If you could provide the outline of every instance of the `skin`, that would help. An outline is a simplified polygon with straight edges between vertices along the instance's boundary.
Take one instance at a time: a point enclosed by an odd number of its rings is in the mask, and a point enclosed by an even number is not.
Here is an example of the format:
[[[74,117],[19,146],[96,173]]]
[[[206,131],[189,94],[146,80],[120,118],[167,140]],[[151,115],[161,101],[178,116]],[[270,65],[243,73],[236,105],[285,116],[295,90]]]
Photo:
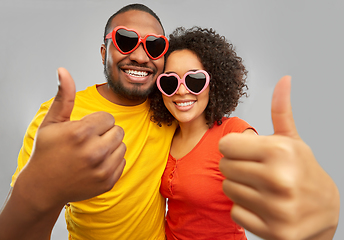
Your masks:
[[[101,95],[110,101],[118,105],[129,106],[137,105],[143,103],[146,99],[148,95],[135,98],[131,97],[133,94],[149,92],[154,85],[157,77],[163,70],[164,64],[164,57],[154,60],[150,59],[146,53],[142,44],[137,49],[131,53],[126,55],[119,52],[112,42],[112,40],[108,40],[107,44],[102,44],[101,49],[101,54],[103,63],[105,66],[105,71],[111,76],[111,80],[114,85],[119,84],[128,92],[128,95],[117,93],[107,84],[98,87],[98,90]],[[147,12],[132,10],[118,15],[112,20],[111,27],[114,28],[117,26],[124,26],[128,28],[137,30],[142,37],[143,37],[150,33],[159,35],[163,35],[163,29],[157,20]],[[141,71],[149,74],[145,77],[140,77],[131,75],[126,73],[127,70]]]
[[[226,178],[223,184],[223,189],[226,195],[235,202],[231,212],[232,219],[248,230],[265,239],[283,240],[308,239],[316,240],[333,238],[338,223],[340,203],[339,192],[335,184],[328,174],[321,168],[308,145],[303,142],[297,132],[292,114],[290,99],[291,84],[289,76],[285,76],[277,83],[273,96],[271,110],[272,120],[274,128],[274,134],[270,136],[252,136],[236,134],[229,134],[220,140],[219,147],[224,157],[220,162],[220,169]]]

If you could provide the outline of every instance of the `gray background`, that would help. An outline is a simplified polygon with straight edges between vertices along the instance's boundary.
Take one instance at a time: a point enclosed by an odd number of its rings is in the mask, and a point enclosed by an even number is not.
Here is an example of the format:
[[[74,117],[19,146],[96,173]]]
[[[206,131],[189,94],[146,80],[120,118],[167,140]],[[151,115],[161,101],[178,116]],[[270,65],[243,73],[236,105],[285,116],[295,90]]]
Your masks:
[[[234,114],[246,120],[258,130],[260,134],[267,135],[273,133],[270,117],[270,100],[275,83],[284,75],[292,75],[292,102],[295,121],[300,135],[312,148],[318,160],[323,167],[333,178],[343,196],[344,190],[342,154],[343,140],[343,74],[344,36],[343,32],[344,14],[344,1],[300,1],[296,0],[282,1],[231,1],[204,1],[189,0],[158,1],[148,0],[141,2],[151,7],[161,19],[168,34],[179,25],[190,27],[194,25],[214,28],[221,34],[226,36],[236,47],[238,53],[244,60],[249,72],[250,97],[245,99]],[[1,114],[0,135],[0,205],[4,202],[8,192],[11,177],[16,167],[16,159],[26,129],[41,103],[53,97],[57,91],[56,69],[62,66],[68,69],[74,78],[78,91],[104,80],[100,52],[104,26],[109,16],[131,1],[99,0],[0,0],[0,110]],[[53,233],[52,239],[67,239],[64,220],[60,218]],[[344,239],[344,226],[341,222],[338,227],[335,239]],[[249,234],[250,239],[260,239]]]

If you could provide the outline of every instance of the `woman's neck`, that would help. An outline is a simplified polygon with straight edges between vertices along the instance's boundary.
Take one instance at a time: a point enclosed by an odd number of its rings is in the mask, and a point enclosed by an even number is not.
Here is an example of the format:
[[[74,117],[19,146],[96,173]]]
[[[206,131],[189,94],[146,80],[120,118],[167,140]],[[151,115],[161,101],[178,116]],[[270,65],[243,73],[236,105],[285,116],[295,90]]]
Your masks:
[[[190,122],[180,122],[179,125],[179,129],[177,133],[181,139],[186,139],[191,138],[196,135],[200,135],[201,133],[202,137],[204,134],[209,128],[206,122],[205,118]]]
[[[206,122],[205,118],[201,119],[203,120],[199,120],[190,122],[181,122],[179,123],[179,127],[176,132],[172,141],[171,149],[170,153],[174,158],[179,159],[183,157],[187,154],[197,145],[209,128]]]

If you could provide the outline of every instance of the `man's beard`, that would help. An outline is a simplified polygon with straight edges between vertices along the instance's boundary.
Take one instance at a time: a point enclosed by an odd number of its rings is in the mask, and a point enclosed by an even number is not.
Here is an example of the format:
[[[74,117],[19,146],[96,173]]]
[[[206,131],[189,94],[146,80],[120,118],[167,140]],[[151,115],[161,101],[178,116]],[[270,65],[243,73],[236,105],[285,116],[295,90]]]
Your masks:
[[[107,68],[107,64],[104,64],[104,74],[107,80],[108,85],[112,90],[114,93],[124,98],[131,100],[145,100],[153,90],[154,88],[154,83],[150,88],[143,90],[139,89],[141,88],[139,87],[143,85],[142,83],[131,83],[136,86],[131,89],[125,88],[125,87],[122,82],[118,80],[116,82],[113,76],[111,68]]]

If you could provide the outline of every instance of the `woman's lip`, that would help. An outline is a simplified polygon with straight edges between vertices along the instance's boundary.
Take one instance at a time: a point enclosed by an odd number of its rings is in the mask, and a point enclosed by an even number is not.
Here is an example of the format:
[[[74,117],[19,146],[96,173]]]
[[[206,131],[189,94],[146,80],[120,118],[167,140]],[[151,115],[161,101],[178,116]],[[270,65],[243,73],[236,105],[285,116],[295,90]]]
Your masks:
[[[188,106],[193,104],[197,101],[195,100],[186,100],[182,101],[174,101],[174,103],[178,106]]]
[[[185,101],[174,101],[175,106],[178,110],[183,111],[187,111],[191,109],[194,105],[196,101],[197,100],[189,100]]]

